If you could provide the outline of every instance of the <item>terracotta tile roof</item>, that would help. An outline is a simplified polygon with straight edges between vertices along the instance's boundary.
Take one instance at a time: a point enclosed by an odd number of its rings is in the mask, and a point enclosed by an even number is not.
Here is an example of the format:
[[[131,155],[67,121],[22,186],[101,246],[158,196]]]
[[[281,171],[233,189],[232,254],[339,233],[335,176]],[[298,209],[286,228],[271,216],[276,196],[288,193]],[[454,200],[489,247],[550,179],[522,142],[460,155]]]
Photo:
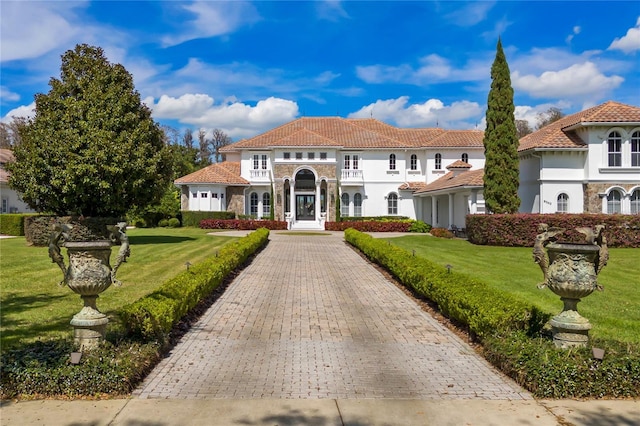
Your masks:
[[[471,170],[461,173],[449,172],[437,180],[427,185],[422,189],[414,193],[417,194],[421,194],[459,187],[467,187],[471,186],[476,187],[483,187],[484,183],[483,181],[484,169],[479,169],[477,170]]]
[[[446,168],[449,169],[469,169],[473,167],[468,163],[461,160],[458,160],[453,163],[447,166]]]
[[[591,123],[640,123],[640,107],[623,104],[616,102],[610,101],[605,103],[568,116],[562,118],[546,126],[539,130],[521,138],[519,144],[519,151],[524,151],[537,148],[565,148],[569,149],[584,148],[586,145],[575,132],[573,127],[577,125],[587,125]]]
[[[15,158],[12,151],[8,149],[0,149],[0,183],[7,183],[10,175],[2,166],[4,163],[11,162],[15,160]]]
[[[195,172],[175,180],[174,184],[204,183],[208,183],[234,185],[247,185],[250,183],[240,176],[240,162],[224,162],[222,163],[215,163]]]
[[[374,119],[348,119],[337,117],[303,117],[251,138],[240,141],[222,148],[220,152],[232,152],[244,149],[266,149],[274,147],[297,146],[335,146],[343,149],[384,148],[400,148],[405,149],[425,147],[464,146],[482,147],[483,132],[472,130],[463,131],[428,128],[418,129],[404,129],[395,127]]]
[[[397,190],[403,190],[416,191],[424,189],[426,187],[426,183],[424,182],[416,181],[418,182],[406,182],[399,186]]]

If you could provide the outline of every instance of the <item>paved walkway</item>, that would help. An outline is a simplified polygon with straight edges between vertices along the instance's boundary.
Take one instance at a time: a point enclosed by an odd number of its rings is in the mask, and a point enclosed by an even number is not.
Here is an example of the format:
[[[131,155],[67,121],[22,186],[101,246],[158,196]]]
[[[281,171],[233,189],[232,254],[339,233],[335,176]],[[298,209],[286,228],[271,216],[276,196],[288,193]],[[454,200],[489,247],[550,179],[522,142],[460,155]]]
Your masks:
[[[220,298],[133,394],[140,398],[208,399],[213,398],[316,398],[346,399],[369,398],[420,399],[434,400],[469,399],[499,400],[532,399],[527,392],[491,368],[488,363],[452,333],[424,312],[410,299],[344,243],[342,233],[312,236],[290,235],[271,232],[269,244],[234,281]]]

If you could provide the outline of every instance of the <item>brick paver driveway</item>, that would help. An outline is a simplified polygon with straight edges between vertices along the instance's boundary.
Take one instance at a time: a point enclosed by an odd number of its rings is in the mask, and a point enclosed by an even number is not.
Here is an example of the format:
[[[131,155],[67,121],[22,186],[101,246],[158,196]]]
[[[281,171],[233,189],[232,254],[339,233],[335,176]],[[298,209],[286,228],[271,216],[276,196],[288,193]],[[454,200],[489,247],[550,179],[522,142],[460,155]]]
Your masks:
[[[527,392],[495,371],[469,347],[427,314],[347,245],[341,235],[288,235],[272,231],[269,244],[239,276],[174,349],[155,369],[134,394],[140,398],[312,398],[511,399],[532,399]]]

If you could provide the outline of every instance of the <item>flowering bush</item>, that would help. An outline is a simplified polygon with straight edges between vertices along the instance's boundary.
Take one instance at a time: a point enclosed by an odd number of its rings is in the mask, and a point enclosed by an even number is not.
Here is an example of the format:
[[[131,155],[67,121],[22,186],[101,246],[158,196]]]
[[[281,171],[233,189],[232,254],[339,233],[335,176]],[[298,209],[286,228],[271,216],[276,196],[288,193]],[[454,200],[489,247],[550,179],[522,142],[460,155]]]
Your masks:
[[[287,230],[287,224],[285,221],[267,220],[240,220],[234,219],[230,220],[224,219],[205,219],[200,221],[199,225],[201,229],[222,229],[245,230],[255,230],[261,228],[265,228],[271,230]]]
[[[413,222],[405,221],[397,221],[393,222],[389,221],[379,221],[356,221],[334,222],[325,222],[325,229],[329,231],[343,231],[350,228],[363,232],[409,232]]]
[[[610,247],[640,247],[640,215],[577,214],[496,214],[492,215],[467,215],[466,220],[466,229],[469,241],[475,244],[501,246],[532,246],[538,233],[538,227],[539,223],[545,223],[552,227],[567,229],[561,236],[560,240],[566,242],[584,242],[584,235],[574,229],[580,227],[592,227],[598,224],[605,224],[604,234]]]

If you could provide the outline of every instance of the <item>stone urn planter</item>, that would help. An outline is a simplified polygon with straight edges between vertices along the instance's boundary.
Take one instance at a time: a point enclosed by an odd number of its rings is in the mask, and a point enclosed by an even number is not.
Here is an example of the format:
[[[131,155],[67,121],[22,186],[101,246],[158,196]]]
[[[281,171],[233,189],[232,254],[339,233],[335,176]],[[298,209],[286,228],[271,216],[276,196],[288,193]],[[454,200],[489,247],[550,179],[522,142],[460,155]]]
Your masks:
[[[116,278],[116,273],[121,264],[125,262],[130,253],[128,239],[125,232],[127,223],[121,222],[116,225],[107,227],[109,232],[109,240],[73,241],[69,234],[74,225],[64,224],[55,224],[49,243],[49,255],[54,263],[58,264],[63,274],[61,286],[67,285],[71,290],[80,295],[84,303],[84,307],[74,316],[70,323],[74,328],[74,339],[81,349],[94,347],[105,338],[108,320],[107,316],[99,311],[96,305],[96,301],[100,294],[113,284],[118,286],[122,284]],[[113,269],[109,263],[113,244],[121,244]],[[66,248],[69,260],[67,266],[64,261],[64,257],[61,252],[61,246]]]
[[[540,224],[539,231],[533,250],[535,262],[539,264],[544,276],[544,281],[537,286],[541,288],[547,287],[561,298],[564,305],[562,312],[552,318],[549,323],[552,329],[553,339],[556,346],[562,348],[577,346],[586,346],[588,339],[588,331],[592,328],[589,320],[578,313],[577,304],[581,299],[602,288],[597,282],[597,275],[606,264],[608,259],[608,250],[605,237],[602,235],[603,225],[599,225],[594,228],[576,228],[576,230],[584,234],[586,238],[586,243],[580,244],[556,242],[557,236],[563,233],[564,229],[549,228],[546,224]]]

